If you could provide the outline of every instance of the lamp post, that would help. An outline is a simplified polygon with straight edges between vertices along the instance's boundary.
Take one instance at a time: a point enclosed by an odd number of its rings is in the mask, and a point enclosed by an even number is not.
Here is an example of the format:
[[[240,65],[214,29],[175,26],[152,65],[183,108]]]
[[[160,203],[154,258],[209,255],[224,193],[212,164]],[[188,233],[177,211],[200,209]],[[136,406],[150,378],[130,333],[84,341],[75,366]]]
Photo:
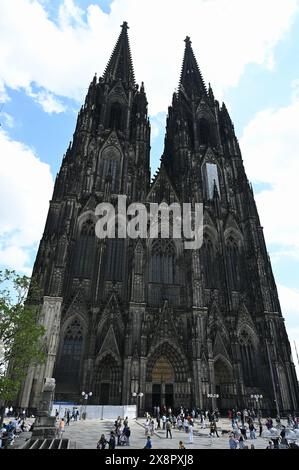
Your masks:
[[[263,395],[259,395],[257,394],[253,395],[253,394],[249,397],[252,399],[256,401],[258,414],[258,418],[262,417],[261,416],[260,407],[260,400],[264,399],[263,398]]]
[[[145,395],[141,392],[137,393],[138,392],[133,392],[132,395],[135,399],[136,397],[136,408],[137,406],[136,414],[136,416],[137,414],[136,419],[138,419],[139,411],[139,398],[141,402],[141,398]]]
[[[87,402],[90,397],[91,399],[92,393],[93,392],[89,392],[87,393],[83,391],[82,392],[82,396],[84,411],[82,413],[82,419],[86,419],[86,412]],[[84,402],[85,399],[85,404]]]
[[[213,393],[215,394],[207,394],[207,397],[210,398],[211,398],[212,408],[217,408],[213,406],[214,404],[214,400],[219,398],[219,394],[217,394]],[[213,412],[213,409],[212,410]]]

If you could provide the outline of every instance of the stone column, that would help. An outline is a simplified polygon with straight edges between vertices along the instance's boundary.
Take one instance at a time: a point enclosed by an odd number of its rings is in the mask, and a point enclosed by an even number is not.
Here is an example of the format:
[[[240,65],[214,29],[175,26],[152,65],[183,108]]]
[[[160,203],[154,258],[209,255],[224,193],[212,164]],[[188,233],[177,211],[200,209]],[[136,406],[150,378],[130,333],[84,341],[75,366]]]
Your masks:
[[[145,391],[146,383],[146,364],[147,360],[145,357],[141,357],[140,360],[140,374],[139,391],[143,393],[144,394],[142,398],[140,398],[139,407],[139,413],[143,415],[144,413],[145,406],[145,402],[146,390]]]
[[[44,385],[44,379],[47,377],[52,377],[59,342],[59,338],[61,314],[62,297],[51,297],[45,296],[40,315],[40,324],[44,326],[46,331],[43,341],[44,342],[47,355],[45,364],[40,365],[30,371],[24,385],[21,402],[24,407],[32,406],[33,407],[37,407],[41,396]],[[30,397],[33,379],[36,379],[36,387],[34,396]]]
[[[131,357],[129,357],[124,359],[123,381],[122,394],[122,404],[125,405],[129,405],[131,402],[131,379],[129,371],[130,371],[131,365]]]
[[[55,438],[57,433],[56,424],[56,417],[51,415],[55,386],[55,378],[45,378],[44,381],[42,391],[41,400],[39,404],[37,417],[34,425],[34,429],[32,435],[32,439],[40,439]]]

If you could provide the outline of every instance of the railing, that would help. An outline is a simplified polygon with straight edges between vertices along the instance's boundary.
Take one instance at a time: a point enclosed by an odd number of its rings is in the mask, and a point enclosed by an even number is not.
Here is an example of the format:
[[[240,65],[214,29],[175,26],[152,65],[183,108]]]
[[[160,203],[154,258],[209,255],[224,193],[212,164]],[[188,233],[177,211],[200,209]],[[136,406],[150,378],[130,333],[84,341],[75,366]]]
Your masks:
[[[38,449],[55,449],[59,450],[64,449],[69,449],[70,447],[70,440],[68,439],[29,439],[24,445],[21,449],[31,449],[29,450]]]

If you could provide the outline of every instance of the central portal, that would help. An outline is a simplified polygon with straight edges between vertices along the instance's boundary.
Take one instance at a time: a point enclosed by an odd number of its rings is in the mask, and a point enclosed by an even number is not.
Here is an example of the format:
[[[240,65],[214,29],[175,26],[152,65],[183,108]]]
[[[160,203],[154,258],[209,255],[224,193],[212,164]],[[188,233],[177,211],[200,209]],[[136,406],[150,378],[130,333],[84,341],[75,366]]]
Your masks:
[[[170,408],[173,409],[174,399],[174,372],[173,368],[167,358],[162,355],[156,362],[153,368],[152,373],[152,407],[159,406],[161,410],[165,405],[166,409]]]

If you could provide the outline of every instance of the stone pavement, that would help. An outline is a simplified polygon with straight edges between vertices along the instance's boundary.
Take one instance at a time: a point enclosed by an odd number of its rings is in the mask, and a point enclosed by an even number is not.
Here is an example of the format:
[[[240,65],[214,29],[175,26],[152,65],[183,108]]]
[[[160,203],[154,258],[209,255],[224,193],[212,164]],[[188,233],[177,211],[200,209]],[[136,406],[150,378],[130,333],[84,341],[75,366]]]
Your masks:
[[[194,428],[193,443],[189,443],[189,435],[182,431],[176,429],[172,429],[172,439],[166,439],[166,431],[160,430],[156,430],[152,438],[153,449],[178,449],[179,441],[183,441],[186,449],[229,449],[228,439],[229,440],[228,434],[221,436],[220,429],[231,430],[229,419],[222,419],[217,423],[219,438],[209,438],[209,429],[201,429],[197,421]],[[65,431],[63,437],[76,442],[76,449],[95,449],[96,445],[102,434],[108,439],[110,431],[114,429],[114,421],[87,420],[85,421],[71,422],[70,425],[65,427]],[[139,449],[144,447],[146,442],[145,431],[144,427],[145,419],[140,418],[137,420],[130,420],[129,425],[131,430],[130,447],[126,446],[116,447],[116,449]],[[269,439],[259,438],[252,440],[248,439],[245,444],[250,448],[253,443],[256,449],[265,449]]]
[[[166,431],[160,430],[156,430],[151,439],[152,441],[153,449],[178,449],[180,439],[187,449],[229,449],[229,433],[221,436],[221,430],[231,431],[231,424],[229,420],[222,418],[217,424],[219,438],[215,437],[209,437],[209,428],[201,429],[197,420],[194,427],[193,443],[189,443],[189,435],[182,431],[176,429],[172,429],[172,439],[166,439]],[[110,431],[114,429],[114,420],[81,420],[77,422],[70,422],[70,425],[65,427],[63,438],[69,439],[76,444],[76,449],[96,449],[96,445],[102,434],[109,438]],[[146,442],[145,430],[144,428],[145,418],[140,418],[137,420],[129,420],[129,424],[131,431],[130,446],[117,446],[116,449],[140,449],[144,447]],[[258,437],[254,440],[247,439],[245,443],[249,448],[253,443],[256,449],[265,449],[269,439]],[[20,438],[16,439],[12,448],[20,448],[31,436],[31,432],[25,432],[21,434]],[[27,422],[31,424],[34,420],[30,418]],[[4,421],[8,422],[9,418]],[[282,421],[285,426],[286,422]]]

